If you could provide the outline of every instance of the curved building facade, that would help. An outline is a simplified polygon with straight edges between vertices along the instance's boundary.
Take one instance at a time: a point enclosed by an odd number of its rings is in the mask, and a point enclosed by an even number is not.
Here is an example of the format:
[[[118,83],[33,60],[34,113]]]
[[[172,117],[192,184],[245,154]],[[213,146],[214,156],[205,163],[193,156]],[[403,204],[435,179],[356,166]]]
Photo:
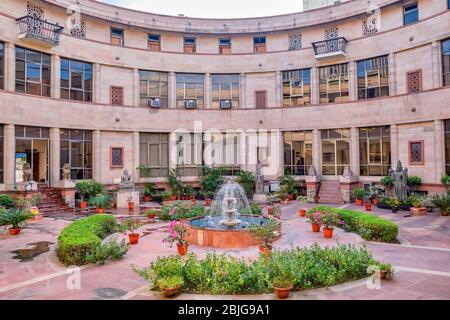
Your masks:
[[[335,181],[340,183],[343,195],[353,185],[379,181],[399,159],[408,169],[410,174],[422,177],[424,191],[439,191],[441,175],[450,173],[450,6],[449,0],[353,0],[336,5],[293,14],[259,18],[237,19],[204,19],[168,16],[135,11],[90,0],[4,0],[0,2],[0,156],[0,191],[14,191],[22,180],[21,165],[30,164],[35,182],[44,186],[59,187],[64,163],[70,163],[73,180],[92,178],[107,185],[117,183],[124,169],[128,169],[137,183],[152,181],[163,183],[169,169],[178,167],[185,181],[197,182],[202,165],[224,165],[229,175],[235,175],[240,170],[254,170],[258,161],[262,163],[266,182],[287,172],[310,184],[319,181]],[[313,167],[318,181],[309,181],[308,174]]]

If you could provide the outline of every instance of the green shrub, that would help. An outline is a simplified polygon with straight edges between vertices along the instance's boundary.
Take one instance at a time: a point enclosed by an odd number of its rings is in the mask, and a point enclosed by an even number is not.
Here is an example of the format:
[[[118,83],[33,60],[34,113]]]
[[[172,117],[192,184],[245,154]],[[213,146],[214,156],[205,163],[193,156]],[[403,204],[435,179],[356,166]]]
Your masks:
[[[256,203],[252,202],[249,203],[250,208],[247,210],[242,210],[244,211],[240,213],[242,214],[254,215],[258,216],[262,214],[262,210]]]
[[[81,180],[76,183],[76,188],[79,193],[82,200],[84,200],[90,197],[93,197],[103,192],[103,185],[100,183],[96,182],[92,180]]]
[[[420,185],[422,182],[421,178],[417,176],[409,176],[407,179],[407,185],[411,187],[414,187]]]
[[[0,207],[7,209],[13,208],[14,204],[14,201],[12,197],[8,195],[4,194],[0,194]]]
[[[398,227],[395,223],[372,214],[368,214],[357,211],[348,210],[325,206],[319,206],[311,209],[309,212],[314,212],[318,210],[323,211],[334,212],[338,214],[340,219],[344,221],[344,227],[348,230],[358,233],[363,239],[371,241],[386,242],[396,242],[396,238],[398,235]]]
[[[171,277],[167,277],[159,279],[158,284],[159,288],[162,290],[167,289],[171,289],[175,288],[184,284],[183,278],[180,276],[169,276]]]
[[[97,208],[100,208],[107,209],[111,207],[112,198],[110,195],[106,194],[99,194],[95,196],[94,196],[89,199],[89,203]]]
[[[164,221],[168,221],[198,217],[205,216],[207,212],[204,206],[200,205],[192,205],[185,202],[180,201],[176,201],[176,202],[170,205],[164,205],[161,210],[158,214],[158,218]]]
[[[380,181],[381,185],[386,186],[384,187],[389,187],[393,186],[394,182],[392,177],[388,176],[383,176]]]
[[[366,193],[364,189],[362,188],[355,188],[352,190],[352,194],[353,198],[361,200],[366,196]]]
[[[151,182],[149,182],[144,185],[144,187],[143,192],[145,196],[152,196],[155,192],[156,188],[156,184]]]
[[[21,224],[32,217],[33,217],[33,213],[32,215],[29,210],[25,209],[20,209],[13,208],[9,209],[0,211],[0,225],[7,225],[11,224],[13,229],[14,228],[19,228]]]
[[[295,185],[295,181],[293,176],[288,174],[284,174],[283,176],[278,177],[278,181],[279,181],[281,187],[285,187],[284,191],[285,190],[288,194],[293,194],[294,192]]]
[[[449,187],[450,185],[450,175],[443,175],[440,180],[443,185],[447,187]]]
[[[86,254],[86,262],[94,264],[96,263],[103,264],[109,259],[113,259],[116,260],[122,258],[127,252],[130,246],[124,239],[119,243],[115,240],[110,240],[105,243],[100,245],[96,247],[90,252]]]
[[[237,178],[237,182],[241,185],[249,199],[252,199],[255,191],[255,183],[256,179],[254,174],[250,171],[241,170],[238,175]]]
[[[214,194],[217,189],[223,182],[223,178],[222,174],[224,170],[225,169],[221,167],[217,168],[203,167],[202,170],[202,175],[200,179],[200,183],[201,187],[203,193],[210,194]]]
[[[65,227],[61,232],[58,238],[58,248],[57,253],[59,260],[67,266],[72,265],[82,265],[88,263],[86,259],[87,255],[92,253],[100,245],[102,240],[119,229],[115,216],[104,214],[106,215],[95,215],[78,220]]]

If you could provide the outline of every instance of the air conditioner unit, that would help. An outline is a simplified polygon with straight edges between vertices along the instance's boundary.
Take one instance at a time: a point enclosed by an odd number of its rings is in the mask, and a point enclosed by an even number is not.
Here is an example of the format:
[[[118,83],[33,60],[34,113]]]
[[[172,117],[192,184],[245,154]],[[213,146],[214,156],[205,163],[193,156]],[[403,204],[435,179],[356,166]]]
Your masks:
[[[185,100],[185,107],[188,109],[195,109],[196,107],[196,100]]]
[[[225,100],[220,100],[220,108],[223,109],[230,109],[231,107],[231,100],[227,99]]]
[[[149,98],[148,102],[150,107],[155,108],[160,108],[161,106],[161,102],[159,98]]]

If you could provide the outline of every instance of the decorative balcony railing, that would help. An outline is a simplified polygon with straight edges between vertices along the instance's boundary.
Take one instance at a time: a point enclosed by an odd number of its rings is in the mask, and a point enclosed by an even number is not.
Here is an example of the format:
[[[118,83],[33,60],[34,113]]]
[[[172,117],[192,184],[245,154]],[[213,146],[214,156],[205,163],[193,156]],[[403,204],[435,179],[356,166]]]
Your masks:
[[[19,39],[27,39],[36,40],[39,42],[44,43],[48,45],[54,46],[59,44],[60,36],[64,28],[60,25],[51,23],[32,16],[26,16],[16,19],[19,25]]]
[[[321,59],[329,57],[345,56],[346,54],[347,45],[348,41],[343,37],[331,39],[312,43],[316,59]]]

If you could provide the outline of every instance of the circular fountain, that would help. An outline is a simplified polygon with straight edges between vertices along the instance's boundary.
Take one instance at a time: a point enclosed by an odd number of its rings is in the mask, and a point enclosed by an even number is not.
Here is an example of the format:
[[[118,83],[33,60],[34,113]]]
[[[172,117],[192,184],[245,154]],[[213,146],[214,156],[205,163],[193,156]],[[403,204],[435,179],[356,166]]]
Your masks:
[[[251,226],[263,225],[269,221],[269,219],[251,215],[250,206],[245,192],[241,186],[229,179],[220,187],[216,193],[208,216],[191,219],[188,226],[190,233],[188,241],[193,244],[204,246],[220,248],[234,248],[245,247],[259,244],[260,243],[251,237],[249,230]]]

